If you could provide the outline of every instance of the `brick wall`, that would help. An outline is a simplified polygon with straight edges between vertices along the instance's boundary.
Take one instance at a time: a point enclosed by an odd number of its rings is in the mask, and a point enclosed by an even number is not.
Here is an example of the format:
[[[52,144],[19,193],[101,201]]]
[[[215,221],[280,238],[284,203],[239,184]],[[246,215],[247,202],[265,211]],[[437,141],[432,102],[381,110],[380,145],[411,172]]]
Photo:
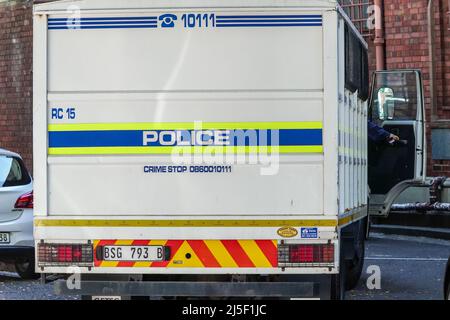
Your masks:
[[[449,0],[433,0],[434,22],[434,40],[435,50],[434,54],[435,64],[435,74],[436,109],[432,118],[430,91],[430,75],[429,68],[430,64],[428,32],[428,18],[427,14],[428,0],[384,0],[384,8],[383,12],[386,42],[386,69],[402,69],[409,68],[423,70],[427,112],[428,176],[443,175],[450,176],[450,160],[433,160],[432,155],[434,151],[432,145],[432,132],[436,129],[446,129],[447,139],[438,142],[439,149],[446,148],[441,143],[450,143],[450,28],[449,24],[450,18]],[[375,47],[373,43],[374,37],[374,32],[367,31],[361,21],[361,16],[366,14],[365,19],[369,18],[367,6],[373,4],[374,0],[340,0],[350,17],[357,23],[369,44],[370,69],[375,71],[376,67]],[[441,149],[437,154],[442,154]]]
[[[428,176],[445,175],[450,176],[450,160],[432,160],[431,131],[435,128],[450,128],[450,57],[449,4],[449,0],[435,0],[434,4],[435,60],[437,113],[435,119],[432,119],[430,92],[430,65],[427,16],[427,10],[428,0],[384,0],[384,13],[386,45],[386,69],[403,69],[408,68],[421,69],[423,73],[426,99],[426,107],[428,126]]]
[[[9,1],[1,0],[0,3],[0,148],[5,148],[20,153],[24,159],[29,170],[32,170],[32,9],[32,1]]]

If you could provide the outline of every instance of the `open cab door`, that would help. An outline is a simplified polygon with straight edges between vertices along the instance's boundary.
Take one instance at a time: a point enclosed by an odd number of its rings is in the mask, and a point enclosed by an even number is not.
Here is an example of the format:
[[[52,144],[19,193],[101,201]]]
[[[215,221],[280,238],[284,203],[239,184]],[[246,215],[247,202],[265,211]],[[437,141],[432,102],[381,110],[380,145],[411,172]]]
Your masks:
[[[387,216],[394,201],[404,190],[412,186],[424,184],[426,176],[426,159],[425,116],[423,88],[421,73],[417,70],[399,70],[395,71],[384,71],[373,73],[372,90],[369,108],[369,120],[385,130],[399,137],[400,141],[393,143],[385,141],[376,142],[369,139],[369,148],[368,153],[369,161],[368,178],[370,190],[370,214],[377,216]]]

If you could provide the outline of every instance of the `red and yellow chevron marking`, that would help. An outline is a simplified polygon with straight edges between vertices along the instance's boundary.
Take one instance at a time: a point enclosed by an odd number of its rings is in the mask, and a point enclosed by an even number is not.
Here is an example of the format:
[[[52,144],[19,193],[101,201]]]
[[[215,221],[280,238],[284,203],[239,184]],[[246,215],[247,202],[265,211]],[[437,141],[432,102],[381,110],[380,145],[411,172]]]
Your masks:
[[[96,254],[94,254],[94,263],[95,267],[142,267],[146,268],[150,267],[155,268],[273,268],[278,266],[277,245],[277,240],[96,240],[94,243],[94,253],[98,247],[108,245],[160,245],[170,247],[171,256],[169,261],[157,262],[147,262],[107,261],[97,260]],[[190,258],[185,257],[189,252]]]

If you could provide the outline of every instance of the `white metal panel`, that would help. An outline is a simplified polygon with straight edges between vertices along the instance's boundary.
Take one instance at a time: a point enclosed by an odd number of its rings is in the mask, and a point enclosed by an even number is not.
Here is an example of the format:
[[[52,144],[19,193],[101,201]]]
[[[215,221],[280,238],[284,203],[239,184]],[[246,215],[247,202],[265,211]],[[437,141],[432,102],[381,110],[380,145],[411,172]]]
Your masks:
[[[339,172],[338,176],[339,192],[339,197],[338,201],[339,205],[339,214],[345,211],[345,206],[345,156],[344,152],[345,140],[345,103],[346,99],[345,92],[345,39],[344,35],[345,27],[345,21],[342,19],[338,19],[338,48],[339,52],[338,69],[339,92],[338,97],[338,133],[339,137],[338,146],[339,150],[338,161],[338,168]]]
[[[322,27],[298,27],[296,28],[228,28],[194,29],[188,30],[184,28],[71,30],[50,30],[48,36],[49,92],[104,91],[151,91],[198,90],[202,91],[215,90],[323,90],[322,47]],[[252,14],[265,14],[255,10]]]
[[[140,163],[129,164],[126,157],[117,157],[115,164],[84,164],[50,165],[49,170],[49,188],[51,195],[49,202],[49,215],[151,215],[157,214],[180,215],[205,215],[210,214],[225,215],[236,214],[247,215],[314,214],[323,215],[323,166],[319,163],[291,163],[281,164],[278,175],[264,176],[260,174],[261,165],[233,165],[233,173],[221,174],[197,174],[193,173],[173,174],[145,174],[142,168],[146,165],[173,165],[169,159],[163,161],[148,157],[142,157]]]
[[[347,23],[345,19],[340,20],[341,27],[339,31],[339,37],[341,45],[339,48],[340,53],[339,74],[339,119],[338,123],[339,131],[339,177],[338,181],[339,187],[339,215],[342,216],[351,212],[355,209],[367,205],[367,194],[368,190],[367,181],[367,110],[367,101],[362,101],[358,96],[358,92],[351,93],[349,90],[345,89],[345,59],[344,34],[344,24]]]
[[[279,227],[203,227],[198,228],[186,227],[175,227],[177,228],[161,227],[146,228],[122,227],[118,228],[110,227],[85,227],[83,230],[83,239],[95,240],[99,239],[130,240],[128,239],[141,240],[165,240],[169,239],[180,240],[200,239],[205,240],[252,240],[256,239],[261,240],[287,240],[279,236],[277,232]],[[59,241],[80,239],[80,227],[37,227],[35,230],[35,236],[39,239],[45,239],[48,241],[58,240]],[[337,235],[334,227],[320,227],[318,230],[319,239],[323,240],[327,239],[334,240]],[[317,239],[301,239],[300,231],[297,236],[290,240],[315,241],[316,243]],[[93,215],[92,219],[96,219]]]
[[[323,39],[321,27],[302,27],[298,28],[232,28],[204,30],[186,30],[181,28],[150,30],[121,29],[107,30],[49,30],[49,108],[76,108],[77,116],[75,120],[52,119],[49,111],[49,123],[56,124],[159,122],[284,122],[323,122]],[[95,157],[97,162],[80,165],[75,162],[51,163],[49,169],[50,215],[74,215],[187,214],[196,215],[209,214],[301,214],[324,214],[323,174],[323,157],[319,157],[283,155],[279,173],[271,177],[261,176],[261,165],[233,165],[233,174],[144,174],[144,165],[173,165],[171,157],[141,156],[139,162],[131,164],[128,156],[107,156],[115,161],[106,165],[101,157]],[[283,13],[317,14],[317,12],[289,10]],[[265,14],[256,9],[250,14]],[[331,29],[334,23],[331,19],[328,23]],[[99,189],[103,199],[99,202]],[[330,65],[337,62],[331,59]],[[84,157],[72,157],[77,160]]]
[[[178,93],[174,92],[162,93],[110,93],[99,94],[85,93],[63,94],[50,94],[48,108],[69,107],[75,107],[77,112],[76,122],[68,119],[52,119],[50,111],[48,115],[49,124],[68,123],[95,123],[188,122],[200,121],[207,122],[282,122],[287,121],[322,122],[323,116],[323,93],[319,91],[299,91],[288,92],[266,91],[264,92],[192,92]]]
[[[324,13],[323,17],[324,23],[324,41],[323,46],[324,56],[323,69],[327,71],[324,74],[324,167],[324,180],[323,185],[324,201],[324,213],[328,215],[338,215],[338,109],[336,105],[338,98],[338,48],[337,35],[338,15],[336,11],[329,11]]]

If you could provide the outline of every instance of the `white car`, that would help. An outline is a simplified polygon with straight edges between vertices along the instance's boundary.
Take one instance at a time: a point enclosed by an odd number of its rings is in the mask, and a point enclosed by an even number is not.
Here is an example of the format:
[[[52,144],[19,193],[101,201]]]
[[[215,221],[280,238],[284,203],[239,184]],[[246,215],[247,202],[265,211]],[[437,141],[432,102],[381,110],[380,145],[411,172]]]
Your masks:
[[[32,279],[38,277],[34,270],[34,250],[33,227],[33,184],[32,179],[26,168],[22,159],[18,154],[2,149],[0,149],[0,261],[7,263],[14,263],[17,272],[23,279]]]

